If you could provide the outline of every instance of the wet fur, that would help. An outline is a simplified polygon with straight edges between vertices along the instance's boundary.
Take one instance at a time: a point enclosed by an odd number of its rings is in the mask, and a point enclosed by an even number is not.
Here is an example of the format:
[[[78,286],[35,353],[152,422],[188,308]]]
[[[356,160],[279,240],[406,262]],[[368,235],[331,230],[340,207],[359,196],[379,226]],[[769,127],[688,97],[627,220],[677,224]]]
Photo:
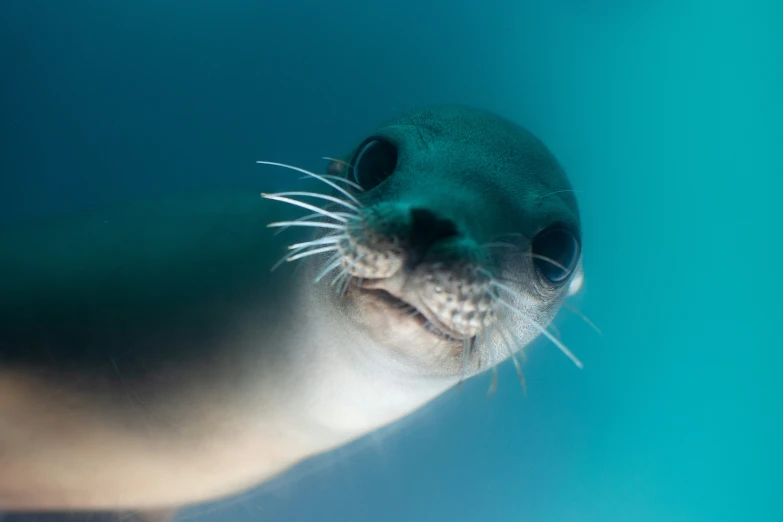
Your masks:
[[[374,334],[379,314],[370,313],[360,299],[345,298],[328,284],[312,284],[324,265],[324,257],[305,258],[270,275],[269,269],[291,241],[266,230],[269,221],[299,217],[281,204],[262,200],[257,193],[186,198],[42,221],[2,232],[0,245],[0,510],[124,509],[157,510],[224,497],[263,482],[308,456],[327,451],[407,415],[466,377],[459,348],[431,356],[439,341],[413,327],[394,339]],[[564,172],[543,145],[523,129],[490,113],[459,107],[422,108],[389,123],[377,131],[401,143],[400,172],[360,198],[364,208],[387,200],[422,206],[458,223],[479,245],[504,234],[518,234],[522,250],[538,229],[556,219],[579,231],[578,210]],[[524,316],[547,325],[565,298],[566,288],[548,292],[534,286],[529,256],[506,257],[494,277],[512,290],[508,301],[526,300],[527,306],[503,319],[505,331],[492,342],[479,338],[475,353],[481,362],[469,374],[494,366],[540,334]]]

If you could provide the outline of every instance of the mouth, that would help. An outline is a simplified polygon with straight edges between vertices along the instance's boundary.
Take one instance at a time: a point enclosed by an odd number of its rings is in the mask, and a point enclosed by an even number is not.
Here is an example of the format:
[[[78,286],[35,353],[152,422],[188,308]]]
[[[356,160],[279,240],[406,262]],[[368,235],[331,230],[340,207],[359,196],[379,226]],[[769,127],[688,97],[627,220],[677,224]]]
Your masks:
[[[353,283],[354,289],[362,294],[371,298],[392,312],[404,317],[405,319],[416,323],[422,328],[441,339],[460,343],[467,340],[465,336],[455,332],[433,317],[434,314],[429,313],[425,306],[418,307],[382,288],[365,286]]]

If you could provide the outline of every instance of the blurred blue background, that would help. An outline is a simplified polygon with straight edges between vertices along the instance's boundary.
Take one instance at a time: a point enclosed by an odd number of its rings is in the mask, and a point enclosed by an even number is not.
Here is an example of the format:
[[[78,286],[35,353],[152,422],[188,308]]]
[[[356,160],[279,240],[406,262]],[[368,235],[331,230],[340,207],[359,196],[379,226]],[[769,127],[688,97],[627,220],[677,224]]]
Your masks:
[[[487,399],[488,375],[480,376],[394,427],[308,464],[246,496],[185,513],[183,519],[235,522],[376,521],[783,521],[780,316],[781,158],[783,7],[776,1],[667,0],[655,1],[586,0],[514,1],[399,0],[394,2],[257,0],[177,1],[0,0],[0,220],[7,222],[103,203],[155,197],[187,190],[233,187],[275,188],[288,174],[256,166],[258,158],[324,170],[320,156],[341,154],[382,120],[423,103],[459,102],[495,110],[535,131],[562,161],[579,193],[584,227],[586,286],[573,303],[605,331],[600,337],[567,310],[556,321],[566,343],[586,364],[581,372],[546,341],[535,342],[525,366],[528,395],[523,396],[510,363],[501,367],[498,393]]]

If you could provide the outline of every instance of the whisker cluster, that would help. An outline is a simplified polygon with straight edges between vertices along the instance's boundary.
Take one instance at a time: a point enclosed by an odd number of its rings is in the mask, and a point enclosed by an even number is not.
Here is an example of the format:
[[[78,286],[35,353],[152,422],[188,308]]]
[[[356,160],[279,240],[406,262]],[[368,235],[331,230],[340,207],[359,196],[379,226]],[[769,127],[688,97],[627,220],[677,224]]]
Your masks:
[[[583,369],[583,363],[559,340],[545,327],[507,301],[501,296],[501,292],[505,292],[513,298],[521,299],[519,293],[506,285],[495,280],[490,283],[493,288],[493,294],[496,298],[496,302],[500,304],[512,312],[520,316],[523,320],[531,325],[542,334],[544,335],[568,357],[578,368]]]
[[[310,191],[290,191],[275,193],[261,193],[262,197],[312,211],[312,213],[294,220],[273,222],[268,224],[268,228],[278,228],[277,234],[291,227],[299,227],[331,230],[326,235],[309,241],[296,243],[289,246],[287,254],[272,266],[273,271],[286,262],[290,262],[316,255],[335,252],[326,262],[325,267],[317,276],[314,283],[318,283],[331,272],[340,268],[343,263],[339,244],[348,239],[348,227],[352,220],[357,220],[362,207],[358,199],[337,183],[342,183],[361,192],[361,187],[353,182],[337,176],[326,174],[318,174],[296,166],[277,162],[256,161],[260,164],[280,167],[304,174],[306,178],[310,178],[320,181],[336,191],[344,197]],[[331,283],[333,287],[339,282],[340,293],[345,292],[351,279],[350,268],[343,267]],[[343,207],[347,211],[339,211],[328,209],[303,201],[298,198],[311,198],[324,201]]]

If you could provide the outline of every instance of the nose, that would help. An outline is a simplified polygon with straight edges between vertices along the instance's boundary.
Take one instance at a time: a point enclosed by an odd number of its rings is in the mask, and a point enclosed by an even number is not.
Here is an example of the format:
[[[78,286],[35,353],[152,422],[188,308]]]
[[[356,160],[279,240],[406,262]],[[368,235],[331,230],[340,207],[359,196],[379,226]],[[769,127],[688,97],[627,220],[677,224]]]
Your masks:
[[[421,208],[411,208],[410,250],[407,262],[407,267],[409,270],[415,268],[421,261],[427,252],[431,247],[444,240],[458,236],[459,234],[455,223],[449,219],[441,218],[433,212],[427,209]]]

